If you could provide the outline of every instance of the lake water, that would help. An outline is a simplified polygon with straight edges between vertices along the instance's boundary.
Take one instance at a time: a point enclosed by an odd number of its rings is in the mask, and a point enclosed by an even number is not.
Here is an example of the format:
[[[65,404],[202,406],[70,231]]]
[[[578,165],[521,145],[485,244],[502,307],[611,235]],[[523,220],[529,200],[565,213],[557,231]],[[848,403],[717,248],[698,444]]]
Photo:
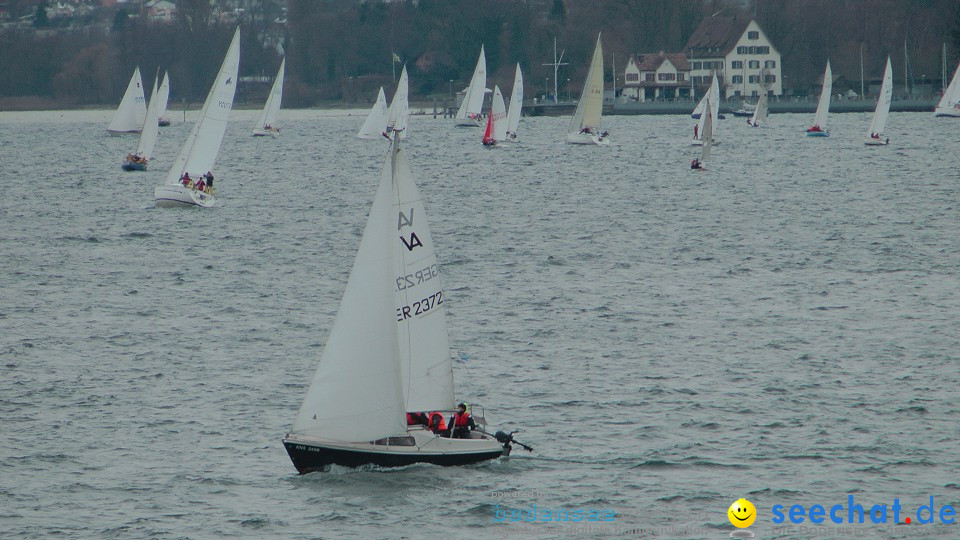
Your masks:
[[[283,110],[277,140],[249,137],[258,111],[234,112],[215,171],[220,207],[210,210],[154,210],[153,193],[190,129],[179,112],[162,132],[150,172],[122,173],[118,165],[137,139],[110,137],[104,132],[112,111],[0,113],[0,173],[0,532],[9,537],[107,538],[470,538],[590,536],[724,538],[733,530],[725,511],[740,496],[755,503],[759,517],[751,529],[761,538],[812,536],[799,529],[775,530],[773,505],[845,505],[852,494],[863,507],[900,502],[909,517],[923,504],[960,506],[958,471],[960,311],[958,121],[917,113],[891,113],[888,147],[864,147],[868,114],[833,115],[829,139],[805,138],[810,115],[773,115],[765,128],[752,129],[739,117],[720,121],[709,172],[690,172],[692,120],[681,115],[605,118],[616,147],[579,147],[562,144],[569,118],[525,118],[520,126],[521,144],[484,150],[479,129],[455,129],[449,120],[413,116],[406,145],[427,206],[443,274],[458,399],[482,403],[493,426],[523,430],[515,436],[536,449],[494,462],[461,468],[347,469],[297,476],[280,442],[299,408],[342,294],[386,153],[386,142],[355,139],[364,113]],[[960,538],[958,527],[896,526],[859,524],[854,531],[869,538],[929,534]],[[614,511],[615,521],[544,521],[543,516],[595,511]],[[816,536],[845,536],[834,528]]]

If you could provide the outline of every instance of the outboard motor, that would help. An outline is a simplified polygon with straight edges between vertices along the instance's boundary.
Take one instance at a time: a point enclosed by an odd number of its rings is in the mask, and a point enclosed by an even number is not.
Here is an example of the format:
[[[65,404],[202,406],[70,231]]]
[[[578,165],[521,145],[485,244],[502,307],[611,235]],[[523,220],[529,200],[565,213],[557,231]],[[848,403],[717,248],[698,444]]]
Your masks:
[[[501,431],[497,431],[494,435],[497,441],[503,445],[504,449],[504,455],[509,455],[512,449],[511,443],[518,444],[526,450],[532,453],[533,448],[518,441],[513,438],[513,434],[518,431],[512,431],[508,433]]]

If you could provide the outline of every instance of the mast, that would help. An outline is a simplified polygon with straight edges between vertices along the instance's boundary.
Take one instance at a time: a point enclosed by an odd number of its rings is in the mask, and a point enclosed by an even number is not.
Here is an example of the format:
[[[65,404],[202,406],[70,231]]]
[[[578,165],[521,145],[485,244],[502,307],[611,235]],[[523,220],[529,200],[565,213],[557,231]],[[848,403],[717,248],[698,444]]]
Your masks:
[[[565,50],[560,53],[560,59],[557,58],[557,53],[556,36],[554,39],[554,59],[553,63],[545,63],[541,65],[548,66],[554,66],[554,102],[557,103],[558,101],[558,71],[559,67],[565,65],[569,65],[566,63],[562,63],[562,58]]]
[[[909,97],[908,71],[908,65],[907,46],[907,42],[905,38],[904,43],[904,49],[905,65],[904,63],[905,77],[904,83],[905,87],[905,95]]]
[[[946,44],[944,41],[943,45],[942,58],[942,66],[941,89],[941,94],[945,93],[946,87],[946,75],[947,71],[946,50]]]
[[[864,98],[863,85],[863,42],[860,45],[860,99]]]

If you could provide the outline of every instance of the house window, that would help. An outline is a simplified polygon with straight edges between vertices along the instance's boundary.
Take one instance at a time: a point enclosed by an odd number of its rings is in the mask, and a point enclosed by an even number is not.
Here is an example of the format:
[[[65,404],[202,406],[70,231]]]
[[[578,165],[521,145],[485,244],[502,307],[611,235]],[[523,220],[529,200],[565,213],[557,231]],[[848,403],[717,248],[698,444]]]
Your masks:
[[[765,76],[765,81],[768,83],[775,83],[776,81],[776,75],[769,74]]]
[[[685,80],[685,76],[684,73],[677,73],[677,75],[676,76],[678,81],[683,81]]]
[[[638,82],[639,80],[639,74],[635,73],[627,73],[626,76],[626,81],[631,82]]]
[[[749,31],[748,34],[748,39],[752,40],[756,40],[759,39],[759,32],[757,31]]]
[[[743,62],[741,61],[732,61],[731,64],[731,69],[742,69],[743,67]]]
[[[646,73],[645,76],[645,80],[648,81],[655,81],[655,74],[653,73]]]
[[[760,62],[756,60],[751,60],[753,61],[749,61],[749,68],[754,69],[759,69],[760,65]]]
[[[733,85],[734,84],[739,84],[743,82],[743,80],[742,76],[738,75],[734,75],[732,78]]]
[[[776,61],[770,60],[766,60],[765,63],[764,67],[768,69],[771,69],[776,68]]]
[[[759,76],[755,75],[750,75],[749,78],[749,83],[752,84],[757,84],[759,81]]]
[[[746,46],[738,46],[736,50],[736,51],[738,55],[742,55],[746,54],[747,48]]]
[[[770,52],[770,47],[768,46],[760,46],[758,47],[757,48],[757,54],[769,54]]]
[[[692,69],[694,70],[698,70],[702,69],[702,63],[700,62],[693,62],[692,65]]]
[[[658,80],[663,81],[672,81],[676,79],[676,75],[673,73],[659,73],[658,76]]]
[[[695,86],[699,86],[703,84],[703,77],[701,76],[694,76],[691,78],[692,82]]]

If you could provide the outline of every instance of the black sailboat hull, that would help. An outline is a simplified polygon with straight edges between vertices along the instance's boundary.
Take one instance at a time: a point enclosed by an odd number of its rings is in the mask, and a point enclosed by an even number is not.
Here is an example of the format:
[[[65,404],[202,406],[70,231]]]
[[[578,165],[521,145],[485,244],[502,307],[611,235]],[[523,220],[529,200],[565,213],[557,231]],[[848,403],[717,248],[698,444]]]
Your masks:
[[[374,465],[384,467],[397,467],[421,463],[425,463],[446,466],[458,466],[471,464],[498,458],[507,452],[502,449],[484,452],[461,452],[427,453],[417,451],[412,446],[410,452],[379,452],[349,449],[339,449],[284,440],[284,445],[296,469],[302,474],[324,469],[330,465],[337,465],[349,467],[358,467],[364,465]]]

